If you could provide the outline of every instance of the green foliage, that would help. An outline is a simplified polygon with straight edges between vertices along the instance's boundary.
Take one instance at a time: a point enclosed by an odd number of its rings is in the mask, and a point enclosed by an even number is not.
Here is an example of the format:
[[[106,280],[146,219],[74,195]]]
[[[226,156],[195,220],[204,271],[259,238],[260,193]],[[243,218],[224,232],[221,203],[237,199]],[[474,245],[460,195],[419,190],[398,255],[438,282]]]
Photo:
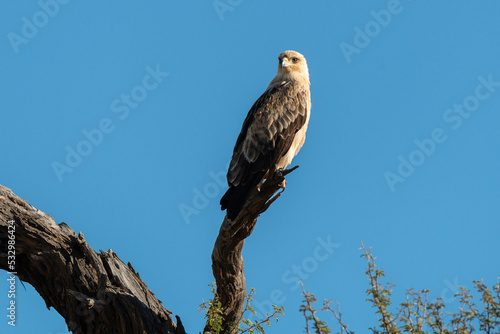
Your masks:
[[[205,334],[217,334],[222,332],[223,315],[223,311],[221,303],[218,299],[216,291],[216,286],[215,282],[210,283],[212,293],[214,294],[214,298],[208,301],[204,301],[199,307],[199,311],[201,312],[205,311],[205,316],[207,324],[213,331],[209,332],[205,332]]]
[[[373,334],[390,334],[403,333],[426,334],[458,334],[479,333],[500,334],[500,282],[494,285],[492,291],[481,281],[474,281],[475,289],[480,296],[481,305],[478,307],[474,301],[474,297],[467,288],[459,287],[460,291],[455,295],[460,304],[459,311],[443,313],[445,306],[441,297],[431,302],[428,298],[429,290],[421,290],[416,292],[412,289],[408,290],[404,301],[395,310],[391,310],[391,294],[395,284],[389,283],[384,285],[380,282],[385,276],[383,269],[378,269],[375,264],[375,257],[362,244],[363,256],[367,262],[366,275],[369,281],[367,292],[368,300],[376,310],[378,317],[379,324],[378,328],[370,328]],[[306,333],[310,334],[309,327],[309,322],[313,321],[313,328],[316,334],[332,333],[326,322],[320,321],[313,304],[317,301],[312,293],[306,292],[302,284],[303,289],[304,301],[300,308],[305,318],[306,324]],[[333,309],[331,301],[325,299],[322,310],[332,312],[340,327],[340,333],[353,334],[344,323],[338,305],[337,310]]]
[[[300,307],[299,311],[303,313],[306,321],[306,325],[305,327],[306,333],[310,334],[309,327],[309,321],[313,321],[313,328],[317,334],[330,334],[331,332],[330,328],[328,327],[326,322],[320,320],[316,315],[317,311],[314,306],[314,304],[317,300],[313,294],[309,292],[305,291],[303,283],[299,280],[302,287],[304,298],[303,303]]]
[[[279,316],[284,314],[284,307],[279,307],[273,304],[274,312],[271,314],[266,313],[265,318],[255,321],[255,322],[244,317],[245,314],[249,312],[254,315],[257,315],[251,303],[254,301],[253,297],[255,294],[255,289],[252,287],[250,293],[246,296],[245,305],[241,320],[241,325],[238,329],[239,333],[246,333],[250,334],[259,333],[265,333],[264,325],[271,327],[271,319],[273,319],[277,322]],[[216,292],[216,286],[215,282],[211,282],[211,290],[214,295],[213,299],[202,303],[199,308],[200,312],[205,311],[205,316],[208,325],[212,328],[212,332],[206,332],[203,334],[222,334],[223,313],[223,309]],[[236,328],[239,324],[235,324],[232,328]]]
[[[242,317],[241,322],[245,327],[240,329],[240,333],[247,333],[252,334],[256,332],[259,333],[266,333],[262,325],[266,325],[271,327],[271,320],[273,317],[277,323],[279,321],[278,316],[284,314],[284,306],[280,307],[273,305],[274,312],[270,315],[271,314],[266,313],[265,318],[254,322],[244,317],[245,313],[249,312],[256,316],[256,312],[252,306],[250,302],[254,301],[253,296],[255,293],[255,289],[252,287],[250,292],[246,298],[246,302]]]

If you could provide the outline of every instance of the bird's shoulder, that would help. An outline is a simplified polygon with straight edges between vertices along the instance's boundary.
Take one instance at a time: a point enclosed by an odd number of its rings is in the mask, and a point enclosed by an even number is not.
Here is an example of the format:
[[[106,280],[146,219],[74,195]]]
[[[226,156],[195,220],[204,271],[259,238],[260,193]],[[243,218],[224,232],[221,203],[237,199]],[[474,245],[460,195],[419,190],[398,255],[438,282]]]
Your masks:
[[[309,91],[307,87],[299,82],[293,81],[282,81],[270,85],[266,90],[254,103],[248,113],[246,121],[247,126],[270,126],[271,123],[282,117],[290,118],[291,121],[299,116],[305,116],[308,109]]]
[[[256,161],[258,156],[276,148],[278,138],[287,138],[294,135],[306,122],[308,109],[308,90],[299,83],[292,81],[283,81],[270,86],[254,104],[250,110],[244,123],[243,128],[237,143],[235,149],[241,148],[247,160],[251,162]],[[288,146],[288,139],[278,141],[284,143]]]

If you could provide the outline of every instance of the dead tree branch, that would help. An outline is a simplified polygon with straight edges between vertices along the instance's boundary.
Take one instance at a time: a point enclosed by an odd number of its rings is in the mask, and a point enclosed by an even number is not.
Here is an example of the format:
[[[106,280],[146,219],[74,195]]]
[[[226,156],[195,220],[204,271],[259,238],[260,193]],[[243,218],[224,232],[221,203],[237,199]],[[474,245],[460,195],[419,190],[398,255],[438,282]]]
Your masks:
[[[226,216],[223,221],[212,254],[212,268],[217,287],[217,295],[222,305],[224,317],[222,333],[238,333],[238,328],[242,315],[246,293],[246,285],[244,273],[244,264],[242,254],[245,239],[251,234],[256,224],[258,217],[280,196],[286,185],[285,176],[299,167],[295,167],[281,172],[271,173],[260,187],[260,192],[257,188],[252,191],[243,208],[236,219],[232,221]],[[208,324],[203,331],[212,332]]]
[[[79,334],[149,333],[178,334],[186,333],[178,316],[176,326],[169,312],[148,288],[135,271],[131,264],[125,265],[112,250],[97,253],[87,244],[82,233],[78,235],[65,223],[57,224],[51,216],[34,208],[26,201],[18,197],[9,189],[0,185],[0,269],[15,272],[20,280],[30,283],[38,292],[45,301],[48,308],[53,307],[63,316],[70,331]],[[15,268],[11,268],[8,263],[8,225],[14,226],[15,244]]]

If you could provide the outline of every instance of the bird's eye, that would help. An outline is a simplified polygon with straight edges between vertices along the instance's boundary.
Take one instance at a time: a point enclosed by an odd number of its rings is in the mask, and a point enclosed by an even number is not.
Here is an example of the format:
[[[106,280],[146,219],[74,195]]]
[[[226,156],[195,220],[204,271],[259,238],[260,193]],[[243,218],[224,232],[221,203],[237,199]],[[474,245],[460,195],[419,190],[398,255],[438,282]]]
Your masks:
[[[300,60],[298,58],[294,58],[291,60],[295,63],[296,63]]]

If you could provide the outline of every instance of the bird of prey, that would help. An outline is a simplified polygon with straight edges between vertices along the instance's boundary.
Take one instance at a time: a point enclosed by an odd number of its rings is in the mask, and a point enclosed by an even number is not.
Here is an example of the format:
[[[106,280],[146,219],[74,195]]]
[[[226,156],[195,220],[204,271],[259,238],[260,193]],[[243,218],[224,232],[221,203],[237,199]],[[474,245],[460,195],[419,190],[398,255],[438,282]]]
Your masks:
[[[249,110],[234,148],[227,175],[229,188],[220,201],[222,211],[227,209],[227,217],[233,221],[238,215],[251,191],[265,179],[267,173],[281,170],[287,167],[303,145],[310,116],[311,103],[309,74],[306,60],[302,54],[294,51],[285,51],[279,55],[278,72],[265,91]]]

